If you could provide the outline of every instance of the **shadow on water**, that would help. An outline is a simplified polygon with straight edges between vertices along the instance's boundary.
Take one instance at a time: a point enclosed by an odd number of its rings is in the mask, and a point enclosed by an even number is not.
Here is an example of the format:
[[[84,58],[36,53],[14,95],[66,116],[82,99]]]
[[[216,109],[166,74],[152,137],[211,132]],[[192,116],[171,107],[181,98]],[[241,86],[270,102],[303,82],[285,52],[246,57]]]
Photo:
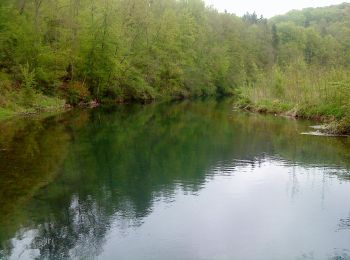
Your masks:
[[[218,173],[214,169],[230,174],[241,165],[259,166],[263,161],[276,161],[282,164],[322,168],[330,175],[345,181],[350,179],[348,171],[350,164],[350,138],[322,138],[299,135],[310,123],[232,111],[231,101],[207,100],[167,104],[135,105],[124,105],[87,110],[76,110],[58,116],[37,120],[9,121],[1,125],[0,144],[0,258],[7,258],[15,253],[17,244],[24,240],[30,230],[29,241],[25,246],[25,250],[34,250],[33,254],[39,258],[62,259],[74,256],[96,256],[101,253],[108,233],[116,224],[122,232],[127,232],[128,228],[141,226],[145,217],[152,212],[154,203],[159,200],[171,203],[178,189],[191,194],[197,194],[212,176]],[[349,219],[340,220],[339,229],[349,228]],[[337,259],[349,259],[342,251]]]

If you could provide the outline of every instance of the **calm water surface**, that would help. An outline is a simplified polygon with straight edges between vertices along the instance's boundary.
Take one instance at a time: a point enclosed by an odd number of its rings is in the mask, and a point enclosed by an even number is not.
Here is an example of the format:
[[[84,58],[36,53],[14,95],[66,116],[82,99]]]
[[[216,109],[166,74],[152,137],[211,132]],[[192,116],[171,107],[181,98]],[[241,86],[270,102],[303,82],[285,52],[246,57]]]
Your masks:
[[[306,131],[311,123],[232,111],[232,101],[205,100],[189,102],[147,105],[123,105],[112,108],[100,108],[92,110],[77,110],[44,119],[19,119],[0,123],[0,259],[239,259],[277,259],[350,259],[350,139],[307,136],[299,134]]]

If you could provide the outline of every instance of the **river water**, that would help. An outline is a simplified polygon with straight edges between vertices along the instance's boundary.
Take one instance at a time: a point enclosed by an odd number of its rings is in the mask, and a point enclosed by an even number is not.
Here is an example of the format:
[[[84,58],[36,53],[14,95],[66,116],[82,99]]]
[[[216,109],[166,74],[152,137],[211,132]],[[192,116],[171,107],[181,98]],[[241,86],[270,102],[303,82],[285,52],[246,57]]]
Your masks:
[[[75,110],[59,115],[42,118],[20,118],[0,123],[0,259],[241,259],[285,260],[292,259],[350,259],[350,138],[338,138],[301,135],[312,123],[271,116],[266,116],[234,111],[231,100],[199,100],[146,105],[124,105],[86,110]]]

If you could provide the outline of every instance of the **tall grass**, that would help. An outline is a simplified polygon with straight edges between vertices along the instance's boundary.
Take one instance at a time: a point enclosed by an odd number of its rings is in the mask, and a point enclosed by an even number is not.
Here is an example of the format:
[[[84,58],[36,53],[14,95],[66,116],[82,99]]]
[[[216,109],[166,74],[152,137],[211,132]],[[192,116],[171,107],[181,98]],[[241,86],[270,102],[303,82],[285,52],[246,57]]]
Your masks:
[[[49,97],[37,92],[33,89],[27,86],[15,86],[13,82],[7,78],[5,74],[0,74],[0,119],[11,116],[16,114],[25,113],[33,113],[37,112],[41,110],[54,110],[58,109],[63,108],[65,104],[64,100],[54,97]]]
[[[262,74],[258,78],[259,80],[240,89],[242,96],[251,103],[251,105],[261,109],[270,110],[273,112],[292,112],[295,116],[312,117],[320,117],[325,116],[340,119],[347,115],[350,111],[350,74],[344,69],[334,69],[326,70],[314,67],[301,66],[292,66],[288,67],[283,70],[275,66],[267,76]]]

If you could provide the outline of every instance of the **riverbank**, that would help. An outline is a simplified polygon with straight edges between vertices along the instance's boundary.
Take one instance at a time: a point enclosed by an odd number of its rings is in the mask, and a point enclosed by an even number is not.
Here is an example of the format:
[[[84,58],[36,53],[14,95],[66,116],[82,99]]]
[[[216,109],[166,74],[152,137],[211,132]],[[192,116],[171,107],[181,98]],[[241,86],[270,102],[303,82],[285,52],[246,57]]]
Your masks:
[[[265,113],[269,113],[297,118],[313,120],[326,124],[325,131],[328,133],[342,135],[350,133],[350,77],[346,68],[330,69],[319,67],[306,67],[296,64],[295,66],[283,68],[275,67],[268,73],[262,74],[255,83],[240,87],[236,90],[237,102],[237,106],[244,109],[256,112]]]
[[[256,113],[267,114],[272,114],[280,116],[284,116],[299,119],[304,119],[316,121],[323,125],[324,127],[318,129],[318,131],[329,134],[336,135],[350,135],[350,116],[344,114],[340,115],[337,112],[342,108],[337,108],[325,110],[326,103],[322,106],[302,104],[293,104],[284,102],[280,100],[261,100],[254,102],[248,98],[242,96],[238,96],[235,105],[236,108]]]
[[[2,96],[0,98],[0,121],[3,120],[22,115],[31,115],[49,112],[58,112],[63,111],[67,108],[65,100],[59,98],[53,97],[49,97],[39,93],[31,93],[30,97],[26,96],[21,92],[8,92],[6,93],[2,93]]]
[[[328,110],[324,107],[316,106],[312,106],[305,104],[295,104],[284,102],[280,100],[271,100],[263,99],[255,102],[240,93],[236,95],[234,106],[238,109],[244,110],[256,113],[267,114],[271,114],[299,119],[304,119],[316,121],[325,126],[317,130],[328,134],[341,135],[350,135],[350,116],[339,116],[339,108],[329,109]],[[27,106],[12,102],[6,107],[0,107],[0,121],[14,117],[24,115],[34,115],[51,112],[62,112],[73,108],[73,106],[67,104],[65,100],[57,98],[48,97],[41,94],[35,94],[31,105]],[[99,105],[99,103],[93,100],[92,102],[79,104],[78,107],[95,107]],[[332,111],[336,111],[338,113],[332,113]]]

